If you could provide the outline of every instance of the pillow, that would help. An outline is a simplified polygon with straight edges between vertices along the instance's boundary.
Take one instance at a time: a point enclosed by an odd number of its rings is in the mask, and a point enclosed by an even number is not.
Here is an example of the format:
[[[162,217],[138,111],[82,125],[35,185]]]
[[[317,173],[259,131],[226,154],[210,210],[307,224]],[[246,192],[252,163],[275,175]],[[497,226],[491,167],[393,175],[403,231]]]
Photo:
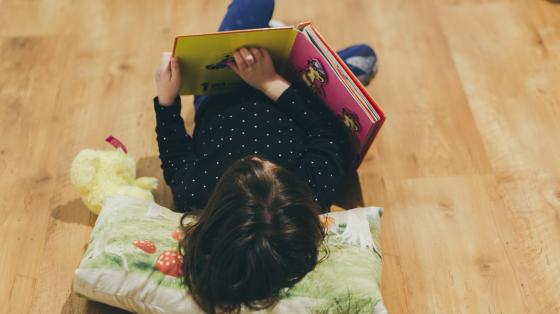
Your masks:
[[[181,215],[152,202],[119,195],[108,196],[93,229],[88,247],[74,277],[74,290],[77,294],[93,300],[138,313],[202,313],[182,283],[180,264],[182,260],[177,251],[179,234],[177,229]],[[326,240],[330,252],[329,257],[317,265],[315,269],[292,288],[282,291],[281,299],[275,307],[260,312],[273,313],[386,313],[380,293],[381,267],[381,256],[379,238],[381,208],[368,207],[321,215],[322,219],[328,221],[328,236]]]

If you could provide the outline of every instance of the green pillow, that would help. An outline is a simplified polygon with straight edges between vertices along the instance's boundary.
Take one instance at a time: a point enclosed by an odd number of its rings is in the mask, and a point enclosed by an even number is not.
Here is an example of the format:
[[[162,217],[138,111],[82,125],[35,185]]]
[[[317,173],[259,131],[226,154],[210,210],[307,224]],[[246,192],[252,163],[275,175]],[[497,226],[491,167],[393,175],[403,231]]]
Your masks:
[[[106,200],[92,233],[88,248],[75,274],[73,291],[87,298],[138,313],[202,313],[182,284],[180,258],[177,253],[177,229],[181,215],[154,203],[125,196],[111,195]],[[386,313],[380,291],[381,267],[381,256],[379,238],[381,208],[368,207],[326,214],[330,220],[327,242],[330,252],[329,257],[321,263],[301,281],[293,287],[283,291],[281,299],[276,306],[263,312],[273,313]]]

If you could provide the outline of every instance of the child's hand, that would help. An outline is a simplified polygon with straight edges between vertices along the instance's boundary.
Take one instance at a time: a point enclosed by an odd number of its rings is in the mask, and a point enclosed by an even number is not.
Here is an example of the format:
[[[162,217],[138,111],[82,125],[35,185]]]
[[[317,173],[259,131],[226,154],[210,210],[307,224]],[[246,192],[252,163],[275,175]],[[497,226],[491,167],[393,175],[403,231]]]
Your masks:
[[[242,48],[239,50],[234,52],[233,55],[235,63],[228,63],[228,66],[248,84],[266,94],[271,99],[276,100],[286,88],[288,88],[290,84],[276,72],[269,52],[264,48]]]
[[[159,104],[165,106],[169,106],[173,104],[175,99],[179,92],[181,83],[178,59],[176,58],[171,58],[171,53],[165,51],[162,56],[160,64],[155,73],[155,78],[158,94]]]

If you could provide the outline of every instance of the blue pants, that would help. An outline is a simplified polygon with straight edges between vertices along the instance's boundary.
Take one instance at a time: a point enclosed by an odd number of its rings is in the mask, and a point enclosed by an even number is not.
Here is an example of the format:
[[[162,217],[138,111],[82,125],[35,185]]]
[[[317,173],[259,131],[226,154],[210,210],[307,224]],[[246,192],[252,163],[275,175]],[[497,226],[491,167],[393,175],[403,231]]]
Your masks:
[[[232,0],[222,21],[218,31],[226,31],[269,27],[269,23],[274,11],[274,0]],[[375,74],[377,67],[377,57],[373,49],[369,46],[365,44],[361,44],[351,46],[337,52],[342,59],[363,84],[367,85],[371,79]],[[196,111],[208,96],[196,96],[194,102]]]

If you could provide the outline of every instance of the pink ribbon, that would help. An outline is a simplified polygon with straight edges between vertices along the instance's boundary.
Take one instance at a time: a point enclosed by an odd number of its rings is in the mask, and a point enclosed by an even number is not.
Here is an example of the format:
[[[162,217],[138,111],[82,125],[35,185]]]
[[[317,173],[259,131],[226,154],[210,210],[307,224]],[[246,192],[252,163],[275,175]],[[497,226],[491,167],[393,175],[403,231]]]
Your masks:
[[[126,146],[119,140],[111,135],[104,140],[107,142],[117,149],[120,148],[124,153],[128,153]]]

